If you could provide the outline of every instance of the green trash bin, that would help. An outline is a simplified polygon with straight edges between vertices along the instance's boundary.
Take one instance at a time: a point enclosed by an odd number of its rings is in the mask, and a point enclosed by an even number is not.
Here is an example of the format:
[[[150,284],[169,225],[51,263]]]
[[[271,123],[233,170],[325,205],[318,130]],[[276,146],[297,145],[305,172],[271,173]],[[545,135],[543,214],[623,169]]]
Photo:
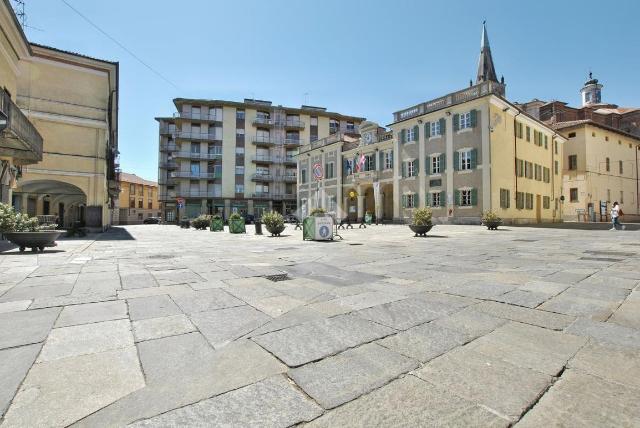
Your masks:
[[[236,234],[241,233],[246,233],[245,223],[244,219],[240,218],[241,219],[229,219],[228,223],[229,225],[229,232],[232,233]]]
[[[224,222],[221,217],[215,217],[211,219],[210,227],[210,231],[214,232],[219,231],[224,231]]]

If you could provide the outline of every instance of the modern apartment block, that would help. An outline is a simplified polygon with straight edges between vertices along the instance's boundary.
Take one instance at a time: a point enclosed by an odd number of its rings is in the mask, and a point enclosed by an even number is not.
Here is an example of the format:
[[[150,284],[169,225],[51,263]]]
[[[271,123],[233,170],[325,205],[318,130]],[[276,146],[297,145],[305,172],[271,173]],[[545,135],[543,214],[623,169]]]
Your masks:
[[[563,218],[567,220],[592,221],[608,221],[608,213],[613,203],[617,201],[621,204],[626,220],[640,220],[640,182],[638,173],[640,156],[640,108],[620,107],[602,100],[602,84],[590,74],[580,91],[582,103],[580,107],[569,107],[566,102],[556,101],[545,102],[537,99],[521,105],[566,137],[563,164]]]
[[[417,207],[432,207],[435,221],[445,223],[479,223],[483,211],[493,210],[508,223],[556,222],[561,220],[561,178],[562,145],[566,140],[549,126],[524,112],[505,98],[505,83],[497,79],[486,31],[483,27],[480,57],[476,82],[469,87],[395,112],[389,131],[369,121],[360,125],[361,139],[342,136],[330,137],[302,148],[299,157],[299,203],[303,214],[319,206],[336,213],[338,217],[360,220],[368,211],[379,218],[399,222],[408,222]],[[324,169],[323,179],[314,180],[313,169]]]
[[[177,111],[172,117],[158,117],[160,138],[159,152],[159,191],[161,207],[165,221],[174,221],[185,216],[191,218],[203,213],[221,213],[226,217],[235,212],[260,216],[264,211],[275,210],[284,214],[297,211],[296,185],[297,181],[296,157],[299,149],[313,141],[340,133],[357,136],[362,118],[329,112],[323,107],[303,106],[299,108],[276,106],[269,101],[246,99],[242,102],[178,98],[173,100]]]

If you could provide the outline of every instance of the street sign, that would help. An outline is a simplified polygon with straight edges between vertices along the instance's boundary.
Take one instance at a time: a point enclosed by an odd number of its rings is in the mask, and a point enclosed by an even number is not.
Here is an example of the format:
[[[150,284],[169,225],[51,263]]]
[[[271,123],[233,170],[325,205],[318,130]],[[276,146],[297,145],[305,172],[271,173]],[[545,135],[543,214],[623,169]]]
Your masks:
[[[313,166],[313,172],[314,178],[317,182],[318,181],[322,180],[323,176],[323,171],[322,164],[320,163],[315,163]]]

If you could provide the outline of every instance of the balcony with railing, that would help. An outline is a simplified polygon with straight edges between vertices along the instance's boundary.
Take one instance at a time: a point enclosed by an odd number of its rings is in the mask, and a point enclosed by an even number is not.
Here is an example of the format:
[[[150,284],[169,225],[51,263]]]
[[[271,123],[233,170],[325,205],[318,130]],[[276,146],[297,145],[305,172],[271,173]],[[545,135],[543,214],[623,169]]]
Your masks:
[[[272,163],[277,162],[279,158],[275,156],[265,155],[263,155],[253,156],[252,161],[254,163]]]
[[[270,182],[274,180],[274,176],[270,174],[258,173],[256,173],[251,176],[251,180],[253,181],[260,182]]]
[[[283,126],[286,128],[291,129],[304,129],[305,125],[305,123],[299,119],[297,118],[286,118],[288,119],[284,120]]]
[[[177,190],[176,193],[177,197],[188,198],[217,198],[222,197],[222,193],[220,190],[216,191],[212,190],[201,191],[189,190]]]
[[[305,129],[305,123],[298,119],[289,118],[285,119],[276,119],[268,117],[263,117],[257,116],[252,122],[253,126],[264,127],[272,127],[276,126],[291,129]]]
[[[298,147],[303,144],[304,140],[299,138],[285,138],[283,142],[284,145],[288,147]]]
[[[160,134],[163,135],[169,135],[174,136],[176,133],[177,132],[175,127],[164,126],[160,126]]]
[[[296,183],[297,181],[297,175],[289,174],[283,174],[285,175],[278,176],[278,178],[285,182],[290,183]]]
[[[178,146],[176,144],[172,143],[169,143],[165,144],[161,144],[160,146],[160,150],[163,151],[174,151],[178,150]]]
[[[199,152],[195,152],[183,151],[174,153],[173,156],[177,158],[197,159],[208,160],[222,159],[222,150],[213,153]]]
[[[253,193],[252,197],[255,199],[279,200],[296,200],[296,193],[283,193],[261,192],[258,193]]]
[[[160,168],[170,169],[174,169],[178,167],[177,163],[173,161],[166,161],[164,162],[160,162],[159,164]]]
[[[178,112],[173,114],[173,118],[193,120],[209,121],[222,122],[222,114],[218,115],[214,113],[196,112]]]
[[[266,136],[253,136],[252,135],[251,140],[253,144],[258,145],[272,146],[276,144],[278,140],[274,137]]]
[[[171,178],[182,178],[203,179],[216,179],[222,177],[222,171],[208,172],[184,171],[178,171],[171,173]]]
[[[21,164],[28,163],[34,163],[42,160],[43,150],[43,139],[35,127],[10,97],[6,91],[0,89],[0,154],[4,154],[1,149],[8,149],[12,151],[8,155],[21,160]]]
[[[359,135],[359,130],[358,126],[352,125],[354,126],[340,125],[342,126],[331,125],[330,123],[329,132],[331,134],[336,134],[338,133],[350,135]]]
[[[201,133],[185,131],[177,131],[175,135],[176,139],[196,140],[211,141],[222,141],[222,132],[208,133]]]

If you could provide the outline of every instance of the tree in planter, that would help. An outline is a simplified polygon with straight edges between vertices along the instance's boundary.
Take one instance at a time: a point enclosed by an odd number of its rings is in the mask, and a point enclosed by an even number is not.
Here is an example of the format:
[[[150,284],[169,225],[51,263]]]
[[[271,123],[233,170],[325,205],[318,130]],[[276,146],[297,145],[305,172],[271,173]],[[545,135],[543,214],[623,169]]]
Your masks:
[[[198,230],[206,230],[210,223],[210,216],[208,215],[201,215],[191,221],[191,226]]]
[[[502,219],[493,211],[489,210],[482,213],[482,217],[481,219],[483,224],[490,230],[497,230],[499,225],[502,224]]]
[[[9,206],[8,204],[0,203],[0,232],[4,233],[9,232],[36,232],[40,230],[39,222],[37,217],[30,217],[26,214],[16,212],[13,207]]]
[[[421,208],[414,209],[412,219],[412,223],[409,225],[411,230],[415,233],[415,236],[426,236],[427,232],[430,231],[433,226],[432,219],[432,210],[427,207]]]
[[[324,208],[318,207],[319,208],[315,208],[310,212],[310,216],[322,217],[323,216],[326,214],[326,210]]]
[[[263,214],[262,221],[266,228],[268,232],[270,232],[272,236],[279,236],[285,228],[284,217],[278,212],[272,211],[267,213]]]
[[[234,213],[230,215],[228,222],[229,226],[229,233],[246,233],[245,222],[241,215],[237,213]]]

